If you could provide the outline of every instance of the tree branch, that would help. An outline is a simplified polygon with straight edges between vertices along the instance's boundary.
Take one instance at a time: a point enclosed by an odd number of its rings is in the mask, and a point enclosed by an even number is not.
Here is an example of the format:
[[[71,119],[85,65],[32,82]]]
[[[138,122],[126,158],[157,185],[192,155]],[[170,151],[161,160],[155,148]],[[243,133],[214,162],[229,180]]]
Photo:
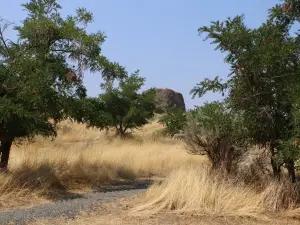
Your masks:
[[[7,44],[5,39],[4,38],[4,33],[7,28],[13,24],[14,23],[5,22],[3,21],[5,20],[1,18],[0,21],[0,23],[4,22],[4,24],[0,27],[0,39],[3,44],[5,49],[6,49],[7,53],[9,53],[9,48]]]

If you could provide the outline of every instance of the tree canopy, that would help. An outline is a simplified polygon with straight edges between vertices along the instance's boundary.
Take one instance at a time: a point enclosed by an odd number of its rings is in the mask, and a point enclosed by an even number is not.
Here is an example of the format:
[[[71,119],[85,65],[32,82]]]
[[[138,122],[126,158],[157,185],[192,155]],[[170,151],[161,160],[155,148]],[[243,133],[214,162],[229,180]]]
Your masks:
[[[140,90],[144,84],[145,78],[138,76],[139,71],[136,71],[129,76],[119,79],[118,82],[115,86],[113,80],[109,80],[109,84],[105,83],[101,85],[104,89],[104,93],[100,94],[99,97],[94,99],[94,107],[96,107],[95,111],[99,115],[86,114],[85,121],[88,125],[96,127],[100,129],[111,128],[115,129],[117,135],[123,137],[129,131],[140,127],[148,123],[150,118],[154,117],[155,103],[155,97],[156,93],[154,89],[151,89],[145,92],[139,93]]]
[[[93,15],[84,8],[79,8],[74,16],[69,15],[64,19],[60,13],[61,7],[56,0],[32,0],[22,5],[28,14],[21,25],[12,27],[18,36],[16,41],[6,39],[5,32],[11,25],[2,18],[0,28],[0,114],[1,168],[7,168],[10,147],[15,138],[27,138],[35,135],[52,136],[56,135],[55,127],[47,121],[52,118],[58,121],[68,117],[70,112],[75,113],[71,106],[75,100],[86,98],[86,90],[82,81],[84,71],[88,69],[94,72],[101,72],[105,79],[128,76],[126,72],[118,63],[110,62],[101,52],[101,45],[105,40],[105,35],[100,31],[93,33],[87,33],[87,27],[93,20]]]
[[[299,90],[300,86],[299,61],[299,34],[295,35],[291,33],[292,24],[300,20],[299,2],[291,0],[274,7],[270,10],[269,18],[262,25],[255,29],[248,28],[245,24],[243,15],[234,17],[221,22],[219,21],[212,22],[211,26],[204,26],[198,29],[200,34],[207,33],[206,39],[211,39],[213,44],[217,45],[216,50],[227,53],[225,60],[231,67],[231,71],[227,82],[223,82],[217,77],[213,80],[206,79],[198,84],[191,92],[195,96],[202,96],[208,91],[212,91],[219,92],[223,94],[227,91],[229,92],[227,100],[231,108],[236,111],[242,113],[245,119],[245,125],[249,134],[250,139],[253,144],[269,148],[272,156],[271,159],[274,175],[279,177],[281,165],[286,164],[290,172],[293,173],[294,161],[299,155],[298,151],[291,150],[292,142],[299,137]],[[279,160],[279,155],[283,157]]]

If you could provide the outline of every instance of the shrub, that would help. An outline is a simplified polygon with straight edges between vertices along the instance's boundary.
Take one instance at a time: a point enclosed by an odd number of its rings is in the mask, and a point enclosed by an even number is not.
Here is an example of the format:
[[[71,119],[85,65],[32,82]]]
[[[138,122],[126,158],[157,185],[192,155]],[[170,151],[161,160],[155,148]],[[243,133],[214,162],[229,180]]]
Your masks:
[[[163,124],[164,126],[164,132],[168,135],[173,136],[180,133],[184,128],[186,124],[187,119],[186,118],[186,112],[183,110],[173,110],[171,111],[170,111],[166,114],[160,118],[159,123]]]
[[[186,144],[186,148],[189,153],[197,155],[207,155],[212,165],[212,170],[219,169],[224,170],[224,172],[229,173],[233,172],[242,158],[247,149],[245,139],[242,138],[245,133],[242,128],[241,120],[238,115],[227,109],[223,103],[213,102],[197,108],[188,113],[187,120],[187,124],[184,130],[180,136],[181,136]]]

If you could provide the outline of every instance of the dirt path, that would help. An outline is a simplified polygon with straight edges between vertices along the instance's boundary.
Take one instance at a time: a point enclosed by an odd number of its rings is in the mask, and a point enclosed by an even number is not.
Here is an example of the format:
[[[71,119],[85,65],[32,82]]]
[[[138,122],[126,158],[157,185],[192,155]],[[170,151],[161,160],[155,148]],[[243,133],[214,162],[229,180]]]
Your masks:
[[[35,206],[30,208],[24,209],[17,209],[5,212],[0,213],[0,224],[11,224],[22,225],[34,220],[39,219],[67,218],[72,219],[77,215],[82,212],[87,212],[92,211],[95,209],[99,210],[99,206],[104,203],[108,203],[117,199],[120,198],[137,195],[142,192],[148,187],[148,183],[143,183],[145,184],[129,185],[116,186],[105,190],[104,192],[97,192],[88,194],[78,195],[71,199],[66,199],[58,201],[53,203]]]
[[[249,218],[231,218],[229,217],[225,218],[221,217],[197,216],[189,214],[173,213],[163,213],[163,212],[153,215],[146,215],[148,214],[139,215],[131,212],[136,206],[144,203],[143,194],[142,192],[141,195],[136,196],[132,195],[124,198],[118,198],[118,200],[105,203],[96,209],[87,213],[81,213],[74,219],[59,219],[39,220],[29,224],[32,225],[299,225],[300,221],[290,219],[278,218],[274,217],[269,221],[252,220]]]

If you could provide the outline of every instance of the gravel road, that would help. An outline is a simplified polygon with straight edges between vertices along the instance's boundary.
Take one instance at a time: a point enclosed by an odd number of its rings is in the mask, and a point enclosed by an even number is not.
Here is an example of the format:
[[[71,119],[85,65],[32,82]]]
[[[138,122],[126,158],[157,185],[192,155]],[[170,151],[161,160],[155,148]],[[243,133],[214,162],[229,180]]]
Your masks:
[[[117,186],[113,188],[108,189],[103,192],[99,192],[81,195],[79,195],[71,199],[66,199],[55,202],[49,204],[41,205],[26,209],[18,209],[5,212],[0,212],[0,225],[8,224],[23,225],[33,220],[44,218],[49,219],[54,218],[58,218],[63,217],[72,219],[81,212],[87,212],[99,207],[102,203],[106,203],[120,198],[135,195],[140,193],[149,186],[146,184],[139,184],[132,186]]]

